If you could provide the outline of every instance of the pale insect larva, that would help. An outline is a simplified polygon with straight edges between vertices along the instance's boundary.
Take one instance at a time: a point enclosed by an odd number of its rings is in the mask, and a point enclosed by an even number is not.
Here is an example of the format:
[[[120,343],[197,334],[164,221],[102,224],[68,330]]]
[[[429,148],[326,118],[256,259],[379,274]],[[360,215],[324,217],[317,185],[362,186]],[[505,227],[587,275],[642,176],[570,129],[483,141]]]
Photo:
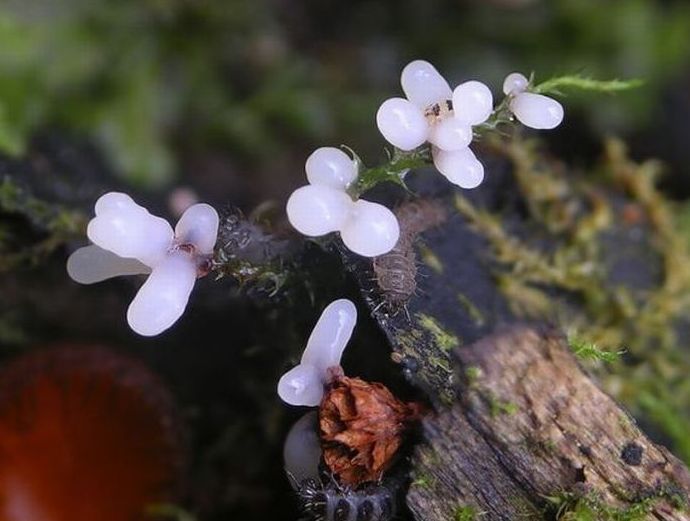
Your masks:
[[[394,307],[404,306],[416,291],[417,262],[414,243],[418,235],[443,223],[447,217],[447,212],[442,203],[429,199],[421,199],[404,203],[394,211],[400,224],[400,237],[395,247],[388,253],[373,259],[373,268],[377,284],[386,303]]]

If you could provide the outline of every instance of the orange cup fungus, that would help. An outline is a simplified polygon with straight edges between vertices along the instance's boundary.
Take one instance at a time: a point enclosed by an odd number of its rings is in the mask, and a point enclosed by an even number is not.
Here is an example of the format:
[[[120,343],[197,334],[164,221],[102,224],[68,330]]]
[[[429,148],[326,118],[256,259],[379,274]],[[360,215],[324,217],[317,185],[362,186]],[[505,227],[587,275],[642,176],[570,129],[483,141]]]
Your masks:
[[[138,362],[100,347],[59,346],[24,355],[0,370],[0,521],[135,521],[150,519],[145,513],[147,506],[173,499],[180,467],[180,446],[173,416],[171,399],[156,377]]]

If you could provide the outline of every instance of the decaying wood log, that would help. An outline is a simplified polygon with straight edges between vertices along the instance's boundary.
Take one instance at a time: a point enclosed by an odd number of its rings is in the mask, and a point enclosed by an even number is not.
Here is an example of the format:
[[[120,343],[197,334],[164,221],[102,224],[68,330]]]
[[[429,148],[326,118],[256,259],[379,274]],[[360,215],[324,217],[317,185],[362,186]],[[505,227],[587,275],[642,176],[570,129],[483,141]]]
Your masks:
[[[609,397],[582,371],[563,337],[554,330],[517,325],[470,345],[458,347],[453,352],[458,380],[457,403],[424,423],[425,442],[417,448],[414,456],[415,480],[408,493],[407,502],[416,519],[428,521],[470,520],[567,519],[636,519],[690,520],[684,506],[690,490],[690,472],[668,451],[650,441],[635,424],[634,420]]]

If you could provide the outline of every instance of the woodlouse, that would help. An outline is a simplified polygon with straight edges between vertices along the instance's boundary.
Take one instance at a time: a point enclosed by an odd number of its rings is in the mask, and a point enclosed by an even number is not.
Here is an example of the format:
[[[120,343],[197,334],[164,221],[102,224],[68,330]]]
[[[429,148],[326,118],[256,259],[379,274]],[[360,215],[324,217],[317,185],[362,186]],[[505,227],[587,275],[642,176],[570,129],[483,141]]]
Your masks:
[[[418,270],[414,243],[419,234],[442,224],[447,218],[447,211],[441,202],[429,199],[420,199],[404,203],[395,210],[400,226],[400,237],[395,247],[387,254],[377,257],[373,261],[373,270],[377,284],[385,301],[389,306],[396,307],[404,306],[416,291],[417,284],[416,279]]]

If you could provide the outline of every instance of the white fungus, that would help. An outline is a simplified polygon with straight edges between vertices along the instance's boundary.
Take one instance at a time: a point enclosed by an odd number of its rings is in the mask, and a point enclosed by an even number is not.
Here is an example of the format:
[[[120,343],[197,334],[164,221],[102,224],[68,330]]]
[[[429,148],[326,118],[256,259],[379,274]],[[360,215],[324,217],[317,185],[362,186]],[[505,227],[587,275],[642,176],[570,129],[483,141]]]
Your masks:
[[[219,220],[217,212],[208,204],[197,204],[190,207],[183,213],[174,231],[164,219],[154,216],[123,193],[110,192],[102,196],[95,204],[96,217],[91,220],[87,228],[87,235],[94,244],[77,250],[68,258],[67,271],[72,279],[80,283],[90,284],[121,275],[151,273],[135,297],[127,312],[128,323],[135,332],[144,336],[156,335],[167,329],[178,320],[184,311],[201,265],[207,261],[213,252],[217,236]]]
[[[310,411],[303,416],[292,426],[286,438],[283,451],[284,461],[284,468],[290,479],[292,486],[296,488],[306,480],[318,478],[319,474],[319,467],[322,455],[322,451],[318,431],[318,415],[316,411]]]
[[[564,117],[564,110],[562,105],[554,99],[540,94],[528,92],[529,80],[520,73],[512,73],[504,79],[503,89],[504,93],[512,97],[509,103],[510,109],[520,122],[528,127],[536,129],[552,129],[560,125]]]
[[[484,84],[478,81],[473,80],[461,84],[454,89],[452,97],[455,118],[469,125],[474,126],[482,123],[488,119],[493,109],[493,97],[489,88]]]
[[[278,394],[283,401],[291,405],[302,406],[315,406],[319,404],[323,396],[324,386],[328,381],[330,368],[339,368],[342,354],[352,335],[357,319],[357,312],[353,303],[345,298],[333,302],[326,307],[322,313],[310,336],[302,356],[300,364],[283,375],[278,384]]]
[[[480,185],[484,178],[484,167],[469,148],[465,148],[460,150],[450,151],[446,151],[438,149],[433,151],[435,165],[439,172],[447,178],[452,183],[464,189],[471,189]]]
[[[407,65],[403,70],[401,74],[401,86],[408,100],[419,108],[423,110],[432,105],[442,102],[451,98],[452,92],[448,83],[432,64],[423,60],[415,60]]]
[[[305,165],[306,175],[309,183],[313,185],[324,185],[341,190],[346,190],[357,177],[357,167],[353,159],[340,149],[332,147],[322,147],[315,150],[308,158]]]
[[[527,92],[523,92],[516,95],[510,103],[511,110],[520,121],[527,126],[536,129],[552,129],[560,125],[564,117],[564,110],[561,104],[554,99],[540,94],[536,94]]]
[[[442,161],[443,174],[452,182],[464,188],[472,188],[478,186],[483,178],[483,167],[480,175],[475,163],[476,159],[468,148],[473,138],[472,126],[484,123],[493,112],[493,96],[488,87],[482,83],[474,80],[463,83],[452,90],[448,83],[430,63],[416,59],[402,70],[401,84],[407,98],[391,98],[382,103],[376,117],[378,129],[387,141],[401,150],[413,150],[428,141],[434,145],[432,156],[437,169]],[[468,161],[448,160],[442,153],[439,157],[437,151],[462,151],[458,157],[473,157],[475,161],[471,165],[472,181],[468,180]],[[452,168],[459,168],[454,173]]]
[[[287,215],[290,222],[295,229],[304,235],[315,237],[322,236],[331,232],[338,231],[344,224],[352,205],[352,201],[347,193],[328,186],[318,185],[306,185],[295,190],[287,201]]]
[[[421,109],[406,99],[400,98],[392,98],[383,102],[377,112],[376,119],[378,128],[386,140],[398,148],[406,151],[413,150],[427,141],[429,133],[429,125]]]
[[[392,211],[380,204],[358,199],[354,205],[345,223],[340,231],[343,242],[348,249],[363,256],[374,257],[387,253],[394,248],[398,240],[400,233],[399,223]]]
[[[288,199],[286,210],[289,222],[298,232],[311,237],[319,237],[336,231],[340,233],[346,247],[357,254],[370,257],[386,253],[394,247],[399,235],[399,226],[394,214],[383,205],[362,200],[353,201],[346,189],[356,180],[358,175],[356,163],[339,149],[324,146],[311,154],[307,160],[305,167],[309,184],[296,189]]]

